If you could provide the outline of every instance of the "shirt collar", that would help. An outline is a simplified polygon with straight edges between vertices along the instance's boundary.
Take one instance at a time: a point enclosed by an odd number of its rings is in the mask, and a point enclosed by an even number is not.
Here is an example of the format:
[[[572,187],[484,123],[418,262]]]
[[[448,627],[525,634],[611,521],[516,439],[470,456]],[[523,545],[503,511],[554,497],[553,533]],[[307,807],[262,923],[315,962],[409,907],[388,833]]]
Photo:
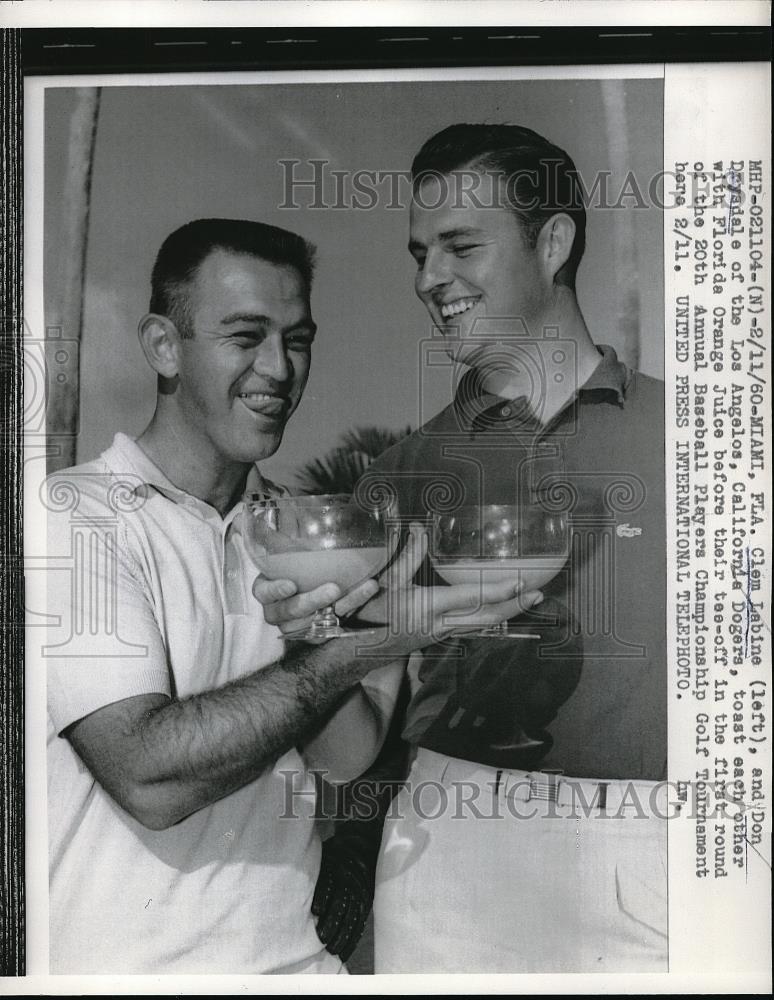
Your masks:
[[[174,485],[145,453],[135,440],[120,432],[115,435],[112,446],[105,454],[106,461],[113,472],[123,475],[129,472],[135,476],[138,481],[134,488],[135,495],[146,494],[149,486],[175,502],[192,499],[200,503],[205,502]],[[270,497],[287,493],[286,489],[273,483],[261,474],[257,464],[251,467],[246,480],[245,492],[260,492]]]
[[[617,354],[613,347],[601,344],[596,346],[601,355],[601,359],[589,378],[580,389],[579,393],[587,393],[600,390],[605,390],[614,394],[618,404],[624,406],[626,391],[631,381],[632,371],[623,362],[619,361]]]
[[[511,417],[515,420],[524,419],[527,397],[511,400],[482,390],[479,372],[471,369],[462,377],[458,386],[453,405],[461,426],[468,431],[475,429],[478,419],[489,410],[499,407],[503,417]],[[600,360],[588,379],[579,389],[573,399],[568,402],[567,407],[577,398],[581,403],[604,399],[612,396],[619,407],[624,405],[626,391],[631,380],[632,371],[618,359],[615,349],[610,346],[601,344],[595,346],[600,355]]]

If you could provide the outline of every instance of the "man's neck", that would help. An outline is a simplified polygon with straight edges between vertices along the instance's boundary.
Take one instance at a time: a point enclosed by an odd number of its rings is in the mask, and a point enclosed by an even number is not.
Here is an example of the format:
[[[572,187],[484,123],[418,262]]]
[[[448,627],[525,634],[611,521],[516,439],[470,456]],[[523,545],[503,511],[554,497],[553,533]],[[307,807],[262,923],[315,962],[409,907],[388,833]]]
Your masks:
[[[190,446],[183,431],[175,425],[174,420],[160,419],[158,407],[151,422],[136,443],[174,486],[207,503],[224,516],[242,496],[251,465],[233,462],[225,463],[214,455],[203,456],[199,449]]]
[[[575,396],[599,364],[601,356],[590,335],[573,293],[558,295],[552,309],[544,314],[539,324],[543,336],[529,338],[530,352],[537,351],[540,356],[542,374],[546,375],[539,384],[535,384],[534,370],[527,370],[532,366],[518,365],[518,355],[514,355],[514,365],[512,371],[505,367],[485,374],[483,378],[483,386],[488,392],[509,399],[528,398],[532,408],[543,424],[549,423]],[[556,337],[545,335],[550,329],[559,331]]]

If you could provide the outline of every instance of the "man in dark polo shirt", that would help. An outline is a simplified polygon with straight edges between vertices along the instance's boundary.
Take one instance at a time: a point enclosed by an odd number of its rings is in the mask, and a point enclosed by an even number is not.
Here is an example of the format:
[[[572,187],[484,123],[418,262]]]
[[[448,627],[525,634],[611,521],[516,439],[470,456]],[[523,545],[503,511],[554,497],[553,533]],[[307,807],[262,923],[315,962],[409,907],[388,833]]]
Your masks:
[[[596,345],[616,330],[589,332],[575,296],[575,274],[584,249],[585,213],[573,162],[566,153],[527,128],[457,124],[430,138],[414,160],[410,250],[417,263],[416,288],[443,340],[457,387],[452,404],[376,462],[366,476],[393,484],[403,517],[417,519],[459,504],[514,503],[520,470],[541,447],[562,454],[572,542],[566,567],[544,588],[544,601],[516,623],[531,639],[463,638],[432,646],[412,663],[412,696],[402,733],[415,755],[411,773],[387,820],[377,878],[375,942],[376,972],[605,972],[666,970],[666,810],[661,798],[667,758],[666,707],[663,383],[626,367],[611,347]],[[425,564],[424,583],[434,579],[430,562]]]

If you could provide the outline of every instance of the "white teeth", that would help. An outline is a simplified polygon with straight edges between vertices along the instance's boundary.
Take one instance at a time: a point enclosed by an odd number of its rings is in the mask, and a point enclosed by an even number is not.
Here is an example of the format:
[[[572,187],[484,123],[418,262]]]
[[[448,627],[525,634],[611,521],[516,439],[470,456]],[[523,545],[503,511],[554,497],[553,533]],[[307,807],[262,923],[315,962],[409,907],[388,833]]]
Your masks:
[[[240,398],[244,398],[258,401],[269,400],[276,398],[278,398],[271,395],[263,393],[239,393]]]
[[[472,308],[477,303],[478,299],[461,299],[454,302],[441,305],[440,311],[443,318],[447,318],[461,314]]]

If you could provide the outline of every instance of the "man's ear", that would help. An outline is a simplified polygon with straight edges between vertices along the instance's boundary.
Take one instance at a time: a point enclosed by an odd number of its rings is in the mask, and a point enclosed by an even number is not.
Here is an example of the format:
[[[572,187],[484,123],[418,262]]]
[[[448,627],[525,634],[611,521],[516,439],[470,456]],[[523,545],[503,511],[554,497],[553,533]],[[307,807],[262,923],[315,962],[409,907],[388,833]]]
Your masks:
[[[174,324],[168,317],[153,313],[148,313],[141,320],[138,327],[138,335],[143,352],[150,366],[163,378],[171,379],[178,375],[178,352],[180,337],[178,330]]]
[[[539,234],[537,248],[545,268],[546,275],[553,283],[558,273],[567,261],[571,253],[576,231],[575,222],[566,213],[558,213],[550,218],[544,225]]]

